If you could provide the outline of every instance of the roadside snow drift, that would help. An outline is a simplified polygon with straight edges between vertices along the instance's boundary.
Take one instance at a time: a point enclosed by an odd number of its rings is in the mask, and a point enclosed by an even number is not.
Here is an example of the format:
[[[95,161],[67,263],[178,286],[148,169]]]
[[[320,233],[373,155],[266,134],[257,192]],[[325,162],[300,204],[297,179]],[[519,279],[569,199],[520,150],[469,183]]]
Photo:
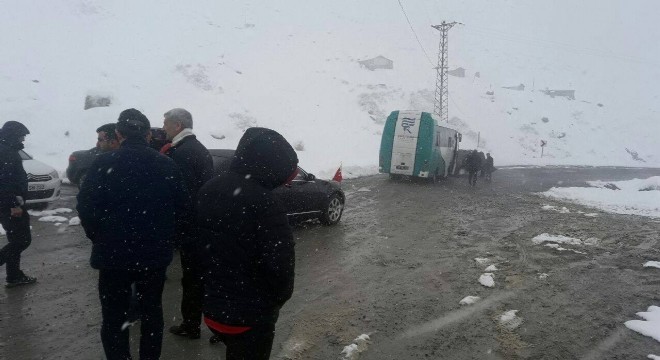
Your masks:
[[[651,217],[660,217],[660,176],[656,176],[646,179],[636,179],[625,181],[610,182],[600,181],[592,181],[587,183],[592,187],[554,187],[547,191],[540,194],[548,197],[572,202],[600,209],[607,212],[621,214],[637,215]]]

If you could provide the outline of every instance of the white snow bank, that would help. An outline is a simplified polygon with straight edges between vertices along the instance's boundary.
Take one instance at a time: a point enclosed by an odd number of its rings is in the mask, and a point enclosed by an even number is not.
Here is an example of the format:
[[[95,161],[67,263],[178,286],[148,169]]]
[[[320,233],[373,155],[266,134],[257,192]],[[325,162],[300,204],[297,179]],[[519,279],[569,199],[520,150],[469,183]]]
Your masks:
[[[496,266],[496,264],[495,266],[494,264],[489,266],[483,271],[487,272],[491,272],[496,271],[498,270]]]
[[[542,280],[547,278],[548,276],[548,274],[546,273],[542,273],[537,277]]]
[[[649,267],[660,268],[660,261],[649,261],[645,263],[644,262],[643,267]]]
[[[480,284],[486,287],[492,287],[495,285],[494,278],[492,273],[485,273],[480,276],[479,281]]]
[[[358,354],[359,354],[358,350],[358,346],[355,344],[351,344],[344,347],[341,353],[343,355],[343,359],[352,359],[350,360],[357,358]]]
[[[39,218],[38,221],[43,222],[56,222],[54,223],[68,222],[69,220],[68,218],[60,216],[46,216]]]
[[[470,305],[475,303],[481,299],[480,297],[476,296],[468,296],[460,300],[459,304],[462,305]]]
[[[652,338],[660,342],[660,307],[656,306],[650,306],[647,310],[647,312],[640,312],[636,313],[636,315],[646,320],[629,320],[624,323],[626,327],[641,334]]]
[[[588,206],[594,207],[610,213],[637,215],[651,217],[660,217],[660,175],[646,179],[637,179],[613,182],[595,181],[587,182],[591,187],[554,187],[545,192],[541,193],[544,196],[565,200]],[[614,185],[621,190],[613,190],[604,186],[610,184]],[[591,214],[584,216],[595,216]]]
[[[609,182],[600,180],[586,182],[591,186],[601,188],[607,188],[604,186],[611,184],[615,185],[622,191],[660,191],[660,176],[654,176],[646,179],[635,179],[624,181]]]
[[[524,320],[516,315],[519,310],[509,310],[502,314],[500,317],[499,323],[504,327],[509,330],[513,330],[520,326]]]
[[[477,263],[481,264],[485,264],[491,261],[487,258],[476,258],[474,259]]]
[[[550,243],[548,244],[543,245],[557,250],[558,251],[569,251],[580,254],[585,254],[587,253],[571,249],[564,248],[559,245],[559,244]]]
[[[570,211],[568,208],[564,207],[558,208],[557,206],[549,205],[543,205],[542,208],[542,210],[549,211],[555,211],[561,213],[570,213]]]
[[[66,213],[70,213],[74,210],[67,208],[56,208],[58,209],[46,210],[40,211],[28,210],[28,213],[32,216],[49,216]]]
[[[69,220],[69,226],[76,226],[81,224],[79,217],[74,217]]]
[[[546,242],[560,243],[572,245],[581,245],[582,243],[581,239],[567,237],[562,235],[551,235],[547,233],[543,233],[532,238],[532,242],[537,245]]]
[[[650,359],[660,360],[660,356],[655,355],[651,354],[650,354],[646,357]]]
[[[343,355],[342,360],[356,360],[359,358],[359,354],[367,350],[370,340],[369,334],[362,334],[353,340],[353,343],[349,345],[344,347],[341,353]]]
[[[6,232],[2,226],[0,226],[0,236],[5,235],[6,235]]]

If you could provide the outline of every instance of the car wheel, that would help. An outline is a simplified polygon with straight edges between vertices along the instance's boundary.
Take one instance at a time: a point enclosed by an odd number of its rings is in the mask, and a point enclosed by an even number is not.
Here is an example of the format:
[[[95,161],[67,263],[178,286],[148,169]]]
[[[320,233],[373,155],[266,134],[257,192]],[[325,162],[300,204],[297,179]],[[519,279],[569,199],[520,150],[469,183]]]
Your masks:
[[[333,225],[337,224],[340,220],[343,212],[344,204],[339,195],[333,193],[328,200],[326,207],[323,211],[319,219],[323,225]]]

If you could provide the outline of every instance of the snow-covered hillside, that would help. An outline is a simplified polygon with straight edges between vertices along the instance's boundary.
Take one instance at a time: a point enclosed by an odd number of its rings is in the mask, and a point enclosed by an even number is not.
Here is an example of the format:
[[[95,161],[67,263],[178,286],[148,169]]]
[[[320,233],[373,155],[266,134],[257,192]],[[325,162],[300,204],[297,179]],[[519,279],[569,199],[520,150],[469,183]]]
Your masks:
[[[625,7],[593,0],[576,5],[569,1],[546,4],[516,4],[506,0],[475,2],[450,1],[441,3],[428,0],[402,3],[422,45],[418,45],[398,2],[354,1],[313,2],[298,0],[228,4],[210,0],[199,0],[193,5],[176,1],[144,1],[32,0],[6,3],[0,15],[0,45],[5,51],[0,60],[0,121],[13,120],[23,121],[32,131],[26,143],[26,151],[63,171],[70,152],[94,146],[97,126],[115,121],[120,111],[131,106],[142,110],[156,127],[162,124],[162,113],[176,106],[192,111],[197,135],[208,148],[234,148],[246,126],[267,126],[280,132],[298,148],[302,166],[322,177],[329,177],[341,162],[349,175],[376,172],[382,123],[391,110],[414,109],[432,111],[438,33],[429,26],[449,19],[466,23],[450,31],[450,68],[466,67],[466,78],[450,77],[450,123],[465,133],[462,148],[473,148],[479,135],[482,150],[491,151],[498,164],[563,164],[660,166],[660,148],[654,139],[660,131],[655,85],[660,77],[659,64],[648,61],[659,53],[652,16],[659,6],[650,1]],[[356,61],[382,55],[394,61],[394,69],[370,71],[360,67]],[[111,96],[112,106],[83,110],[86,95]],[[576,100],[548,96],[539,91],[545,89],[574,89]],[[636,43],[626,42],[621,32],[636,35]],[[548,141],[544,156],[540,158],[540,140]],[[525,91],[503,89],[523,83]],[[634,160],[626,148],[638,154],[645,162]]]

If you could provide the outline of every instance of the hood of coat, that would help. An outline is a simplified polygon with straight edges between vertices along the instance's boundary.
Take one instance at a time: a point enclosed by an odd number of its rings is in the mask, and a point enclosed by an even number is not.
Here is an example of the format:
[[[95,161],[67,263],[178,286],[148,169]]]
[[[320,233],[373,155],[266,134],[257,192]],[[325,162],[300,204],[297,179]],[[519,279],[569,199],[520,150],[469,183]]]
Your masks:
[[[24,147],[20,139],[30,133],[28,129],[22,123],[14,121],[7,121],[0,130],[0,142],[16,150],[20,150],[24,148]]]
[[[248,128],[240,141],[232,160],[230,170],[236,173],[245,175],[257,181],[263,186],[271,190],[283,185],[295,170],[297,170],[298,160],[296,152],[283,136],[273,130],[264,128]]]

